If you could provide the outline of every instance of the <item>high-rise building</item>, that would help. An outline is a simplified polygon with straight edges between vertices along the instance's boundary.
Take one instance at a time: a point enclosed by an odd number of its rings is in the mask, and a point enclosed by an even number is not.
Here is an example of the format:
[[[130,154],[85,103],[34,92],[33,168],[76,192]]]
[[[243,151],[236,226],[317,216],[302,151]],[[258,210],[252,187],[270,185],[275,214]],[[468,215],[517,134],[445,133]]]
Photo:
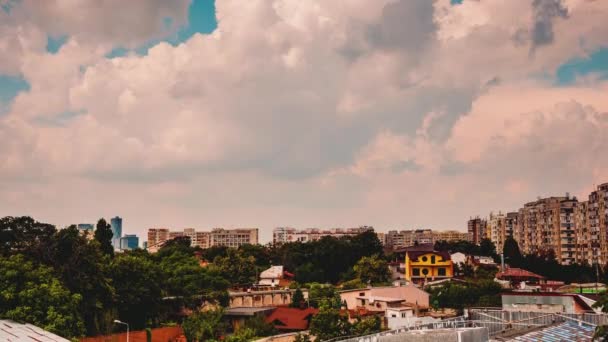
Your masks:
[[[578,203],[577,199],[568,195],[564,197],[558,197],[540,198],[536,201],[527,203],[519,210],[517,232],[515,236],[522,252],[527,254],[532,253],[538,253],[551,250],[555,253],[557,261],[563,264],[570,264],[575,262],[575,247],[576,242],[575,229],[575,209]]]
[[[495,214],[491,212],[489,218],[487,222],[486,236],[495,244],[497,252],[502,252],[505,238],[506,236],[506,216],[501,212]]]
[[[111,219],[111,228],[113,233],[112,242],[113,245],[115,249],[120,249],[120,239],[122,236],[122,218],[121,218],[117,216]]]
[[[478,217],[472,218],[468,221],[467,227],[467,231],[469,235],[469,241],[475,244],[480,244],[481,240],[487,237],[487,221]]]
[[[190,238],[191,245],[196,247],[207,248],[217,246],[238,247],[247,244],[258,244],[259,232],[258,228],[243,228],[231,229],[215,228],[210,231],[197,231],[193,228],[186,228],[181,231],[171,231],[167,228],[149,228],[148,233],[147,249],[151,252],[156,252],[162,245],[165,241],[180,237],[186,236]]]
[[[120,238],[120,249],[123,250],[131,250],[135,249],[139,247],[139,238],[135,235],[129,234],[125,234],[124,236]]]
[[[499,215],[490,214],[486,232],[495,243],[499,252],[506,237],[511,236],[517,241],[521,252],[525,254],[530,254],[551,251],[555,254],[556,260],[562,264],[583,263],[604,265],[608,260],[608,182],[600,185],[588,195],[588,200],[579,202],[576,198],[569,195],[558,197],[539,198],[535,201],[527,203],[516,212],[507,213],[504,219]],[[470,220],[468,226],[474,242],[479,243],[474,237],[481,231],[484,224],[484,219],[475,218]],[[499,233],[503,229],[504,234]]]
[[[374,231],[373,227],[365,226],[354,228],[333,228],[329,229],[313,228],[299,229],[288,227],[278,227],[273,230],[273,242],[277,244],[291,242],[305,242],[318,240],[324,236],[342,237],[343,236],[353,236],[368,231]]]

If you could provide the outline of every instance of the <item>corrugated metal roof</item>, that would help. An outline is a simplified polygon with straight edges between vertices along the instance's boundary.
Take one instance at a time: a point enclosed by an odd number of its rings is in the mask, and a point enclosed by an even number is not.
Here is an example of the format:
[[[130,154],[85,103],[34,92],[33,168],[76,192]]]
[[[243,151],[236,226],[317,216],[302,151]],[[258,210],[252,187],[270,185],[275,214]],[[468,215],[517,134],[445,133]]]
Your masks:
[[[70,342],[69,340],[56,335],[30,324],[23,324],[8,320],[0,320],[0,341],[5,342]]]

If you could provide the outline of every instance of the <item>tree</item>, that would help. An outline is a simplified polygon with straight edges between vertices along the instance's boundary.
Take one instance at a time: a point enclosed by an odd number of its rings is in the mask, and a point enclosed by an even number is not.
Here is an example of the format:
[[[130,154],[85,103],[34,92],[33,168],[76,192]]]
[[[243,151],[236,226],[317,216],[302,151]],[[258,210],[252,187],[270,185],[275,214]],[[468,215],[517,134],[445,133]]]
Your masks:
[[[386,261],[378,257],[378,254],[370,257],[363,257],[353,266],[354,270],[357,276],[362,282],[376,284],[389,282],[391,278],[391,275]]]
[[[112,326],[113,314],[113,294],[114,290],[108,276],[108,270],[110,262],[109,257],[101,252],[99,243],[95,240],[89,242],[84,236],[80,235],[78,230],[74,225],[56,232],[49,243],[49,258],[42,261],[48,265],[51,265],[63,283],[70,291],[81,295],[80,310],[83,316],[87,335],[91,336],[109,332]]]
[[[227,289],[229,285],[228,281],[217,272],[209,268],[202,268],[192,251],[179,246],[175,248],[161,249],[162,253],[157,253],[154,257],[161,269],[164,280],[163,296],[168,297],[173,297],[179,306],[184,305],[193,309],[207,302],[218,303],[226,306],[228,299]]]
[[[256,281],[256,272],[255,261],[253,257],[247,257],[243,256],[235,249],[228,249],[227,254],[225,257],[218,256],[213,260],[212,269],[217,270],[220,275],[234,285],[250,285]]]
[[[56,228],[52,225],[38,222],[30,217],[25,216],[23,217],[5,217],[0,219],[0,255],[6,256],[18,253],[21,253],[36,259],[44,257],[47,250],[47,243],[56,232]]]
[[[309,286],[309,302],[312,307],[318,308],[324,305],[330,306],[337,309],[341,308],[341,300],[340,296],[336,291],[335,287],[326,284],[310,283]]]
[[[84,336],[85,330],[82,318],[78,309],[82,299],[81,295],[71,293],[54,274],[50,267],[35,264],[20,254],[6,258],[0,257],[0,317],[13,320],[27,322],[64,337],[69,338]]]
[[[264,317],[258,316],[253,316],[245,321],[244,325],[242,329],[248,329],[253,332],[253,335],[257,337],[264,337],[274,335],[277,333],[277,329],[270,323],[265,321]]]
[[[185,319],[182,324],[182,328],[186,337],[189,342],[198,342],[218,340],[224,333],[226,329],[226,325],[222,322],[223,310],[219,309],[218,310],[198,311],[194,313]]]
[[[100,218],[97,223],[96,228],[94,235],[94,239],[99,242],[100,246],[102,252],[107,255],[112,256],[114,255],[114,248],[112,243],[113,233],[111,227],[111,225],[106,222],[104,218]]]
[[[298,333],[295,337],[295,338],[294,342],[311,342],[311,339],[309,335],[308,334]]]
[[[359,336],[372,334],[381,331],[381,319],[377,316],[373,316],[371,317],[363,318],[359,318],[353,325],[352,330],[353,334]]]
[[[116,303],[119,319],[130,324],[133,329],[142,329],[146,327],[148,320],[152,320],[159,317],[161,308],[162,288],[163,277],[160,267],[149,258],[142,256],[127,254],[116,256],[111,265],[111,272],[113,284],[115,289]]]
[[[295,291],[292,297],[292,302],[290,305],[291,307],[298,308],[302,307],[302,306],[304,302],[304,297],[302,292],[300,288],[298,287]]]
[[[316,340],[323,341],[338,337],[350,335],[352,328],[346,316],[341,315],[339,310],[330,306],[323,305],[320,309],[317,315],[312,318],[310,325],[310,331],[312,335],[316,336]]]
[[[506,263],[514,267],[517,267],[521,265],[522,257],[517,241],[512,237],[510,236],[505,239],[503,250],[503,252]]]
[[[594,308],[598,308],[601,309],[602,312],[607,313],[608,313],[608,294],[605,290],[600,296],[599,298],[593,305]]]
[[[483,256],[487,256],[495,258],[497,257],[496,249],[495,244],[489,239],[485,238],[480,241],[479,252],[479,254]]]

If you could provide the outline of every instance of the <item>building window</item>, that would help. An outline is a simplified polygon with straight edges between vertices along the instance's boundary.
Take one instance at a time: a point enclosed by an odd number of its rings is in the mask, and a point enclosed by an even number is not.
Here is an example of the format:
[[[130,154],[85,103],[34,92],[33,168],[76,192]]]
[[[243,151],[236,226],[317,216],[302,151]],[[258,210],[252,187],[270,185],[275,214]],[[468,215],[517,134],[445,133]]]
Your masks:
[[[427,276],[429,272],[429,270],[425,268],[423,269],[422,270],[422,274],[425,276]]]
[[[441,276],[446,276],[446,268],[440,267],[442,268],[438,268],[438,275]]]
[[[412,270],[413,276],[420,276],[420,269],[418,268],[413,268]]]
[[[436,258],[434,254],[432,257],[431,255],[431,264],[435,264]]]
[[[359,296],[365,296],[365,292],[361,292],[360,291]]]
[[[422,262],[427,262],[428,258],[425,256],[424,256],[421,258]]]
[[[403,318],[406,318],[406,313],[405,312],[401,314],[402,319]]]

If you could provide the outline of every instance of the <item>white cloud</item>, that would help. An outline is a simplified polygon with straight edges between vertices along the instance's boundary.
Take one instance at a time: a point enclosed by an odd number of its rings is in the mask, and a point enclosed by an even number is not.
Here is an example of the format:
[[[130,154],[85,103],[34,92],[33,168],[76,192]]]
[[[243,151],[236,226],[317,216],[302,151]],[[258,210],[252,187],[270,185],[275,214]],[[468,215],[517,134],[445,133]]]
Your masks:
[[[177,25],[185,21],[188,2],[134,2],[118,12],[114,1],[95,9],[87,2],[53,2],[27,11],[17,12],[33,32],[7,41],[22,48],[16,57],[0,55],[0,60],[24,75],[33,89],[18,96],[7,115],[0,119],[0,139],[10,142],[0,146],[1,201],[11,210],[28,207],[53,219],[69,213],[62,205],[95,216],[89,205],[127,213],[141,229],[156,220],[206,220],[221,223],[221,216],[261,225],[288,224],[427,224],[448,228],[459,228],[470,214],[482,214],[489,205],[513,206],[541,191],[578,191],[583,185],[607,176],[608,162],[597,155],[605,147],[605,83],[593,79],[572,87],[556,87],[548,79],[560,64],[608,43],[606,18],[608,7],[604,2],[567,1],[568,17],[551,19],[552,41],[536,46],[532,55],[528,33],[534,22],[534,8],[529,0],[464,1],[460,6],[450,6],[448,1],[335,1],[257,0],[249,1],[217,0],[218,30],[211,35],[196,35],[177,47],[162,42],[150,49],[147,55],[105,59],[104,54],[115,45],[131,46],[172,33],[161,23],[169,16]],[[65,46],[54,56],[43,51],[41,31],[71,36]],[[62,190],[75,184],[85,197],[100,196],[90,204],[65,197]],[[143,219],[136,199],[155,212],[154,219]],[[35,180],[40,186],[27,185],[25,195],[14,189],[25,186],[23,180]],[[0,29],[22,32],[14,22]],[[41,208],[45,200],[54,200],[53,210]],[[128,193],[114,197],[105,193]],[[65,21],[51,21],[52,15]]]

